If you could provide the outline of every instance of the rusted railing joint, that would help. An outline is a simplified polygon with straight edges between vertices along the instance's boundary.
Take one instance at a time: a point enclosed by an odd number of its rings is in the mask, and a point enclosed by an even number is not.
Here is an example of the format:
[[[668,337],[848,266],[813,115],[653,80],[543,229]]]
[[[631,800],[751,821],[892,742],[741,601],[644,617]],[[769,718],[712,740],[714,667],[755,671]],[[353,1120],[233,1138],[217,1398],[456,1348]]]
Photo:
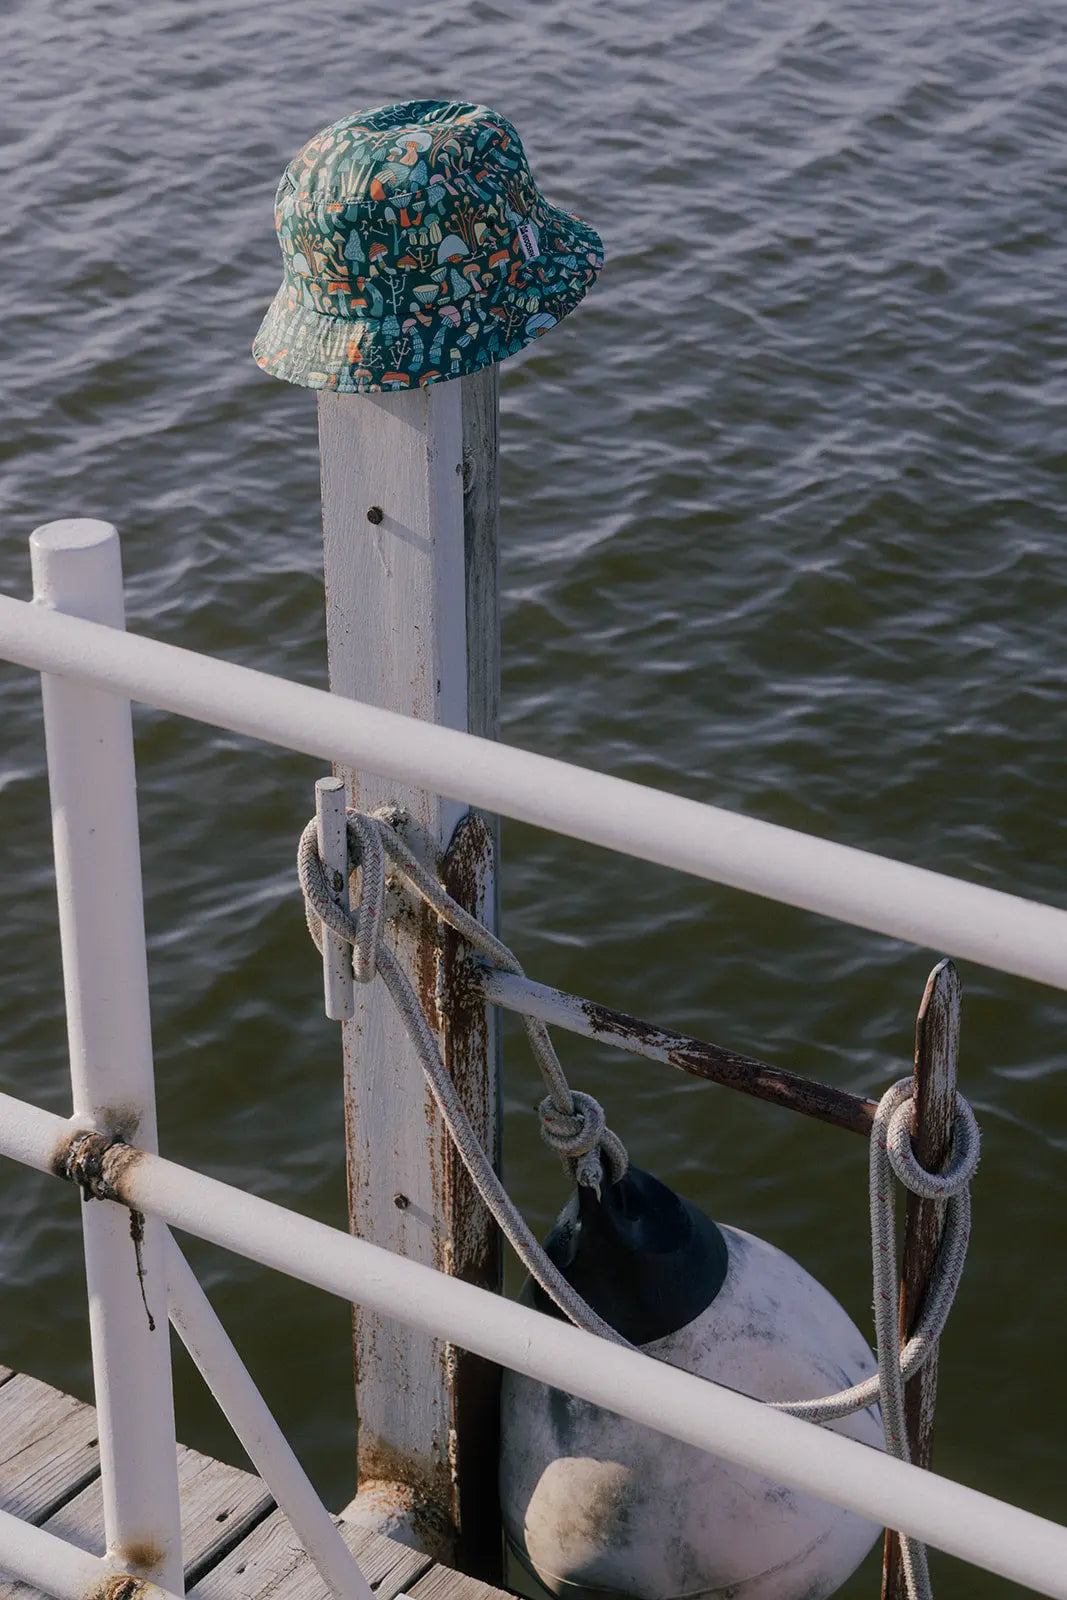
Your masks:
[[[85,1200],[108,1200],[128,1204],[121,1192],[121,1178],[128,1165],[142,1153],[119,1132],[92,1130],[87,1132],[75,1132],[63,1140],[54,1157],[52,1167],[56,1175],[79,1186]]]
[[[93,1584],[85,1596],[85,1600],[143,1600],[147,1597],[159,1596],[161,1592],[159,1588],[150,1582],[125,1573],[118,1573],[109,1576]]]

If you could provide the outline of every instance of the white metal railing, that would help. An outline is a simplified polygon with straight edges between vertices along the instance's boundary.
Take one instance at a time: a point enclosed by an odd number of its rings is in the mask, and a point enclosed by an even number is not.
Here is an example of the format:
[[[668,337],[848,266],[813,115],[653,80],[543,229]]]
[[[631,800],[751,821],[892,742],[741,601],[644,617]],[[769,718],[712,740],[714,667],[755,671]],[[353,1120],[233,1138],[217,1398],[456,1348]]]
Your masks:
[[[1043,1594],[1067,1600],[1067,1529],[561,1323],[158,1157],[155,1146],[129,698],[302,751],[402,778],[505,814],[1061,987],[1067,987],[1067,913],[389,713],[123,632],[117,538],[103,524],[67,524],[35,535],[36,605],[0,597],[0,656],[42,670],[76,1109],[69,1120],[0,1094],[0,1152],[45,1172],[65,1169],[90,1129],[113,1128],[121,1106],[130,1144],[99,1148],[98,1182],[145,1223],[135,1270],[127,1211],[106,1203],[85,1206],[88,1260],[95,1234],[122,1233],[124,1251],[100,1254],[90,1278],[108,1558],[87,1557],[43,1532],[0,1516],[0,1567],[66,1600],[81,1600],[102,1575],[132,1564],[173,1594],[182,1590],[169,1369],[150,1323],[169,1312],[262,1475],[335,1593],[367,1598],[370,1590],[280,1434],[165,1227],[177,1227],[697,1446],[907,1533]]]
[[[669,1435],[906,1532],[977,1565],[1058,1598],[1067,1595],[1067,1529],[934,1474],[909,1466],[857,1442],[773,1410],[745,1396],[497,1296],[153,1154],[126,1156],[116,1164],[115,1191],[127,1203],[168,1223],[350,1302],[354,1301]],[[65,1119],[0,1094],[0,1151],[46,1172],[71,1130]]]
[[[414,784],[512,818],[1058,988],[1067,988],[1067,912],[529,752],[407,717],[147,638],[130,635],[0,595],[0,651],[6,658],[44,672],[67,675],[117,694],[290,749]]]

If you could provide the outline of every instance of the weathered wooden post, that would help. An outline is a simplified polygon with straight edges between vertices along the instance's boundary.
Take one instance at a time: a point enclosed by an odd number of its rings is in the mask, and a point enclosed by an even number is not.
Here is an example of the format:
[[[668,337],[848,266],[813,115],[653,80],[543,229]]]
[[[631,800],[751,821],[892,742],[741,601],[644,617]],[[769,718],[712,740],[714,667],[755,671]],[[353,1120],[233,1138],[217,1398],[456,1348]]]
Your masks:
[[[334,692],[491,737],[497,730],[499,669],[496,567],[496,368],[458,382],[396,396],[320,396],[319,408],[330,685]],[[359,1430],[357,1511],[472,1572],[490,1571],[499,1560],[499,1519],[496,1508],[496,1371],[477,1358],[356,1307],[354,1321]],[[501,1266],[495,1226],[462,1172],[404,1026],[380,984],[355,993],[355,1016],[344,1025],[345,1098],[351,1226],[359,1236],[489,1288],[499,1289]],[[495,1016],[482,1005],[457,1005],[437,920],[428,908],[408,906],[392,922],[393,942],[430,1019],[479,1137],[496,1164],[499,1158],[498,1048]],[[492,831],[451,801],[365,773],[344,772],[351,805],[368,812],[385,803],[405,808],[404,837],[428,864],[441,863],[449,889],[470,909],[492,921],[495,899]],[[464,435],[468,439],[469,523],[464,516]]]
[[[950,1152],[956,1115],[956,1093],[962,987],[955,964],[946,958],[929,975],[916,1023],[912,1133],[913,1149],[920,1164],[929,1171],[940,1171]],[[910,1335],[921,1311],[940,1239],[945,1203],[926,1200],[909,1191],[906,1205],[899,1326],[902,1344]],[[936,1398],[938,1353],[935,1349],[905,1388],[907,1430],[912,1463],[927,1469],[931,1466],[933,1423]],[[898,1535],[887,1529],[884,1546],[882,1600],[907,1600]]]
[[[518,134],[502,116],[478,106],[421,100],[359,114],[322,131],[290,164],[278,189],[276,221],[286,274],[253,346],[259,364],[277,377],[318,390],[330,686],[338,694],[488,737],[497,735],[499,684],[497,363],[549,330],[579,302],[603,264],[598,235],[547,204],[533,183]],[[480,1359],[355,1308],[358,1492],[346,1515],[401,1537],[479,1577],[499,1576],[501,1539],[497,1494],[498,1373]],[[345,1094],[351,1226],[364,1238],[491,1289],[501,1286],[497,1233],[455,1154],[406,1034],[381,983],[342,994],[328,942],[324,958],[330,1014],[344,1020]],[[427,909],[392,893],[387,901],[389,936],[432,1025],[475,1129],[495,1164],[499,1153],[498,1040],[493,1014],[457,978],[458,943]],[[405,840],[469,909],[495,922],[494,824],[449,800],[363,772],[344,772],[350,805],[402,808]],[[320,839],[331,837],[325,789],[319,795]]]

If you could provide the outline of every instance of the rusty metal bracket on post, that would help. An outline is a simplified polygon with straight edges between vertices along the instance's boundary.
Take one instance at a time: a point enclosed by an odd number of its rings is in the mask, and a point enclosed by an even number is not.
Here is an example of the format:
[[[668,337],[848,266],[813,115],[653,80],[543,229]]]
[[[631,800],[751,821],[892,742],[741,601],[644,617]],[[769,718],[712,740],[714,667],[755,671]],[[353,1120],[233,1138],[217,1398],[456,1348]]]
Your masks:
[[[954,1129],[962,987],[955,965],[946,958],[931,971],[917,1018],[914,1071],[915,1094],[912,1117],[912,1140],[916,1158],[926,1170],[940,1171],[949,1154]],[[909,1192],[905,1217],[900,1312],[901,1341],[909,1336],[922,1309],[941,1234],[944,1203],[926,1200]],[[928,1470],[931,1465],[933,1425],[937,1385],[938,1353],[935,1349],[904,1391],[911,1462]],[[907,1600],[897,1533],[886,1530],[883,1559],[882,1600]]]
[[[767,1102],[870,1139],[877,1102],[787,1070],[735,1050],[671,1030],[604,1005],[474,961],[469,966],[469,985],[490,1004],[538,1018],[548,1025],[564,1029]]]

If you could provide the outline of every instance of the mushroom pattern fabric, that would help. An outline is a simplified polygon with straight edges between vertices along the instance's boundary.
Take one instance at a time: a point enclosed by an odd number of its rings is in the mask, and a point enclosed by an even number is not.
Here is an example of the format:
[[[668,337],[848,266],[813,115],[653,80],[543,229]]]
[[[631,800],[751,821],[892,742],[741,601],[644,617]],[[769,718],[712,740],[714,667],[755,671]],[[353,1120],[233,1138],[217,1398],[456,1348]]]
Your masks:
[[[415,101],[358,113],[323,130],[305,146],[284,172],[276,196],[276,223],[285,276],[256,336],[252,353],[265,372],[304,387],[350,392],[396,391],[464,376],[515,353],[559,323],[581,300],[604,264],[600,237],[586,223],[548,204],[532,179],[521,141],[508,119],[485,107],[466,103]]]

